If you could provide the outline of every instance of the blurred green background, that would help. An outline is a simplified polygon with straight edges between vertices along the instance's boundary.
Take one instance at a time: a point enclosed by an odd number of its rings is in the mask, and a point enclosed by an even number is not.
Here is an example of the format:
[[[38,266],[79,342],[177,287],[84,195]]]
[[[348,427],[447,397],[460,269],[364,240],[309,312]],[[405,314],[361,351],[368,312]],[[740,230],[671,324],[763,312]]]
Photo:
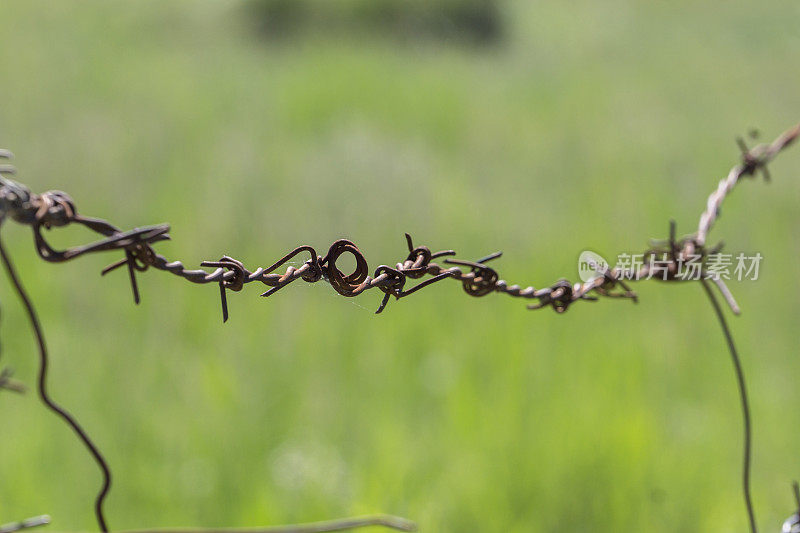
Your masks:
[[[453,248],[468,259],[503,249],[496,267],[508,281],[545,286],[563,276],[576,279],[578,253],[587,248],[608,256],[644,250],[648,238],[665,236],[671,216],[683,233],[693,232],[707,195],[739,157],[733,138],[756,126],[768,140],[800,119],[800,3],[707,2],[496,1],[474,26],[447,11],[417,12],[419,2],[364,15],[356,2],[309,2],[276,26],[277,4],[202,1],[56,2],[5,0],[1,6],[0,145],[16,152],[20,180],[37,190],[68,190],[83,214],[108,218],[124,228],[169,221],[173,239],[158,250],[191,266],[230,253],[250,266],[267,265],[301,242],[324,251],[338,237],[354,239],[374,267],[405,258],[404,231],[434,249]],[[101,279],[99,270],[118,256],[95,256],[58,266],[36,258],[28,229],[8,223],[4,235],[39,310],[52,350],[52,392],[85,424],[107,455],[116,475],[106,511],[113,529],[165,526],[259,526],[384,511],[415,519],[423,532],[745,531],[746,523],[740,488],[742,432],[734,375],[719,329],[700,287],[639,283],[640,303],[609,301],[576,305],[566,314],[527,311],[522,302],[498,295],[469,299],[455,282],[443,282],[374,315],[380,293],[345,300],[324,284],[297,283],[265,301],[255,286],[229,296],[231,321],[221,325],[217,286],[198,287],[155,271],[140,276],[143,304],[135,308],[123,270]],[[755,428],[754,499],[762,530],[775,532],[794,507],[789,483],[800,476],[797,339],[800,212],[800,149],[795,147],[773,163],[773,184],[744,183],[729,200],[712,238],[724,238],[730,251],[760,251],[765,257],[759,281],[731,284],[744,313],[732,321],[749,379]],[[92,502],[100,480],[97,469],[67,428],[29,395],[0,394],[0,522],[48,512],[56,530],[94,530]],[[19,380],[34,384],[36,354],[23,309],[2,281],[2,363],[15,366]],[[51,233],[59,245],[94,239],[78,229]],[[408,7],[412,23],[397,24]]]

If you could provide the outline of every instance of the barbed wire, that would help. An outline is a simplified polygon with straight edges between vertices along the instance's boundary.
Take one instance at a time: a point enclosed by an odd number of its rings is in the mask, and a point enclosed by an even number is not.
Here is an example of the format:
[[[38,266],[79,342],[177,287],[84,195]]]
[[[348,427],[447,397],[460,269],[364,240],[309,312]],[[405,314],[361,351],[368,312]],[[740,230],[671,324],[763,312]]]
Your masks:
[[[500,251],[473,261],[456,259],[454,250],[431,251],[427,246],[414,246],[412,237],[406,233],[407,257],[393,266],[382,264],[370,275],[367,260],[354,242],[344,239],[335,241],[324,256],[308,245],[298,246],[269,266],[248,270],[240,260],[225,255],[216,261],[204,261],[199,265],[213,270],[189,269],[180,261],[171,261],[154,250],[154,244],[169,239],[169,225],[161,224],[124,231],[105,220],[80,215],[71,197],[61,190],[35,194],[26,186],[3,176],[17,171],[11,164],[0,165],[0,224],[7,218],[32,228],[35,248],[40,257],[49,262],[65,262],[87,254],[112,251],[123,252],[124,257],[100,271],[104,275],[126,266],[135,304],[141,301],[135,273],[153,269],[165,271],[195,284],[219,284],[223,321],[228,319],[227,291],[240,292],[246,284],[258,282],[270,288],[260,295],[267,298],[298,279],[312,284],[324,280],[341,296],[356,297],[373,288],[385,293],[376,313],[383,312],[392,297],[399,300],[448,277],[459,282],[469,296],[481,297],[495,292],[534,302],[528,305],[529,309],[551,308],[561,314],[579,300],[596,300],[602,297],[638,300],[626,281],[653,279],[677,282],[695,280],[686,276],[684,268],[691,261],[700,266],[700,279],[721,324],[735,368],[743,412],[745,437],[743,488],[751,532],[756,533],[756,523],[750,494],[751,428],[747,395],[741,364],[723,314],[710,288],[709,281],[713,282],[734,313],[740,312],[738,306],[721,277],[708,278],[706,269],[709,256],[721,250],[721,245],[710,248],[706,245],[708,234],[720,215],[722,203],[743,177],[751,177],[759,173],[769,180],[767,164],[800,136],[799,124],[780,135],[775,141],[748,149],[740,139],[743,160],[732,169],[709,197],[695,232],[678,240],[674,221],[670,222],[669,239],[654,242],[642,255],[647,258],[661,257],[662,277],[653,277],[653,262],[640,266],[633,272],[597,265],[597,275],[580,284],[561,279],[545,288],[507,284],[488,263],[502,256]],[[72,416],[49,398],[46,387],[48,357],[43,335],[34,309],[0,239],[0,257],[18,295],[25,305],[39,346],[40,366],[37,388],[42,401],[71,427],[89,451],[103,472],[103,484],[95,502],[95,511],[101,531],[108,531],[102,506],[111,484],[111,472],[98,448]],[[79,225],[105,237],[95,242],[61,250],[54,249],[44,237],[43,231],[74,224]],[[356,263],[353,272],[347,275],[336,266],[343,254],[350,254]],[[286,264],[301,254],[308,254],[308,259],[298,267]],[[0,377],[0,388],[9,388],[10,381],[4,373]],[[11,153],[0,149],[0,159],[12,159]],[[408,280],[423,280],[406,289]],[[381,525],[392,527],[389,523],[363,523],[359,525]],[[432,260],[442,258],[442,266]]]
[[[103,479],[101,487],[95,499],[94,509],[99,528],[104,533],[109,531],[103,505],[111,487],[112,477],[111,469],[97,445],[73,415],[54,401],[48,392],[47,379],[49,364],[49,356],[42,329],[35,309],[27,293],[22,285],[18,275],[1,239],[0,240],[0,259],[10,280],[25,308],[37,342],[40,357],[37,387],[40,398],[47,408],[61,418],[73,431],[89,452],[101,470]],[[264,529],[254,530],[253,533],[316,533],[374,526],[379,526],[400,531],[416,531],[416,524],[403,518],[389,515],[376,515],[374,516],[340,519],[303,525],[279,526]]]
[[[79,215],[72,197],[61,191],[51,191],[34,195],[27,187],[4,178],[0,190],[0,211],[18,222],[32,227],[37,252],[42,259],[51,262],[64,262],[89,253],[119,250],[126,256],[102,270],[103,275],[123,266],[127,266],[135,302],[141,301],[135,275],[151,267],[171,273],[193,283],[219,283],[224,320],[228,317],[226,290],[241,291],[245,284],[259,282],[269,287],[261,296],[269,297],[298,279],[311,283],[326,281],[342,296],[353,297],[375,288],[385,293],[376,313],[383,312],[391,297],[399,300],[447,277],[459,281],[467,294],[478,297],[497,292],[518,298],[539,300],[528,307],[536,309],[550,306],[558,312],[565,312],[571,304],[579,300],[594,300],[598,296],[630,298],[636,302],[636,295],[624,282],[618,269],[607,270],[600,276],[587,282],[574,284],[562,279],[548,287],[537,289],[531,286],[510,285],[487,263],[502,256],[500,251],[474,261],[455,259],[453,250],[432,251],[426,246],[414,246],[411,236],[406,234],[408,256],[394,266],[379,265],[370,277],[367,261],[354,242],[344,239],[335,241],[323,257],[309,244],[297,247],[266,268],[247,269],[241,261],[225,255],[217,261],[203,261],[200,266],[213,267],[213,271],[186,268],[181,261],[171,261],[154,251],[153,243],[169,239],[169,225],[163,224],[123,231],[106,220]],[[779,136],[773,143],[744,150],[741,163],[733,168],[710,196],[695,233],[677,242],[672,225],[667,247],[650,248],[644,255],[665,254],[669,257],[666,280],[685,281],[679,275],[682,266],[699,252],[704,258],[709,255],[705,247],[708,233],[720,214],[721,205],[741,178],[761,172],[768,176],[767,165],[779,152],[791,144],[800,134],[800,124]],[[81,225],[107,238],[93,243],[64,250],[54,250],[43,236],[42,230],[71,224]],[[351,254],[355,261],[355,270],[346,276],[337,266],[337,261],[343,254]],[[311,256],[299,268],[289,265],[282,274],[274,271],[304,252]],[[714,279],[733,310],[737,308],[723,282]],[[649,268],[647,264],[636,272],[636,280],[650,276]],[[415,286],[407,289],[405,282],[430,276]],[[0,171],[13,172],[13,167],[5,165]],[[440,257],[448,267],[431,261]],[[2,151],[0,157],[10,157],[10,152]]]

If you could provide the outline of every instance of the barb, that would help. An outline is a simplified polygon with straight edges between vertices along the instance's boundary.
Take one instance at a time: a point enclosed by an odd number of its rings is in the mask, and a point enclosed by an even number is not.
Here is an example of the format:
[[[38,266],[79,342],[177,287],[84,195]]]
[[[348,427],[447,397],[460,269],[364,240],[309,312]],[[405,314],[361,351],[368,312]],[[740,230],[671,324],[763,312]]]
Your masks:
[[[43,515],[16,522],[3,525],[0,525],[0,533],[14,533],[21,530],[34,528],[50,524],[51,520],[48,515]]]

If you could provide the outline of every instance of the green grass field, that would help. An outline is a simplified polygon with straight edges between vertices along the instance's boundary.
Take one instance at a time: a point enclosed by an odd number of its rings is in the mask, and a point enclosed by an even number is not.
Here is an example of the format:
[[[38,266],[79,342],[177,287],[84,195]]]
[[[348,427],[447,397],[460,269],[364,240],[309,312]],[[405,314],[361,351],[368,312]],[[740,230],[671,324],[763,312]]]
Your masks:
[[[269,264],[296,245],[308,243],[323,251],[341,236],[356,241],[373,268],[405,259],[404,231],[434,249],[454,248],[464,259],[504,250],[495,266],[508,282],[546,286],[562,277],[577,279],[577,256],[585,248],[611,256],[645,250],[648,238],[665,237],[671,217],[685,234],[694,230],[707,195],[738,159],[734,138],[757,126],[766,141],[800,120],[800,4],[787,0],[765,3],[507,2],[508,38],[492,47],[328,35],[279,42],[253,38],[235,2],[7,2],[1,6],[0,146],[16,152],[19,178],[35,190],[66,189],[84,214],[105,217],[126,228],[169,221],[173,240],[158,250],[191,266],[229,253],[251,266]],[[52,392],[83,421],[106,453],[116,475],[106,511],[113,529],[165,526],[259,526],[385,511],[414,519],[422,532],[746,531],[740,486],[742,430],[733,370],[717,323],[699,285],[639,284],[640,304],[612,300],[577,304],[564,315],[527,311],[523,303],[501,295],[472,299],[447,280],[374,315],[381,293],[343,299],[325,284],[296,283],[265,301],[253,285],[229,297],[231,321],[221,325],[217,286],[198,287],[156,271],[140,275],[143,304],[134,307],[124,271],[101,278],[98,271],[119,256],[92,256],[64,265],[46,264],[36,257],[28,230],[9,222],[3,233],[40,312],[53,356]],[[725,240],[729,251],[759,251],[765,257],[759,281],[731,284],[744,314],[731,320],[748,375],[754,415],[754,500],[762,531],[777,531],[794,506],[789,483],[800,476],[798,317],[800,148],[794,147],[773,163],[773,183],[745,182],[730,199],[711,237]],[[63,423],[43,409],[34,396],[0,395],[0,523],[49,512],[55,530],[94,530],[92,503],[100,478],[96,467]],[[19,380],[34,384],[37,355],[22,308],[2,281],[2,363],[15,366]],[[94,238],[72,228],[51,235],[61,245]]]

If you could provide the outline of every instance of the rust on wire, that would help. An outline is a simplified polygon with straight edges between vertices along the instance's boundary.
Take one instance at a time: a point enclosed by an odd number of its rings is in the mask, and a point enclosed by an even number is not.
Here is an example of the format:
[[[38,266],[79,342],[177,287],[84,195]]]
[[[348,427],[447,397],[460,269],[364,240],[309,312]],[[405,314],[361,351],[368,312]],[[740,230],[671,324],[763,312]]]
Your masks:
[[[528,309],[551,308],[561,314],[579,300],[593,301],[602,297],[638,300],[626,281],[626,272],[616,268],[598,270],[598,275],[583,283],[573,283],[565,279],[538,289],[532,286],[509,285],[489,263],[502,255],[499,251],[474,261],[456,259],[454,250],[431,251],[427,246],[415,246],[410,235],[405,235],[408,255],[393,266],[379,265],[371,274],[367,260],[354,242],[344,239],[336,240],[323,256],[309,245],[298,246],[269,266],[249,269],[239,260],[226,255],[215,261],[204,261],[199,265],[213,270],[189,269],[180,261],[171,261],[154,250],[154,244],[169,239],[169,225],[161,224],[124,231],[106,220],[81,216],[72,198],[63,191],[50,191],[40,194],[32,193],[28,187],[4,176],[17,174],[12,164],[0,164],[0,222],[8,218],[32,228],[35,248],[41,258],[50,262],[65,262],[90,253],[121,252],[124,256],[101,271],[103,275],[125,266],[135,302],[140,302],[136,274],[151,268],[167,272],[193,283],[219,285],[223,322],[229,318],[227,291],[239,292],[249,283],[257,282],[269,288],[260,296],[268,297],[300,279],[308,283],[324,281],[343,297],[355,297],[375,288],[384,294],[376,313],[384,311],[392,298],[401,299],[444,279],[452,279],[460,283],[465,293],[476,298],[498,293],[529,301]],[[769,180],[767,165],[778,153],[796,140],[800,133],[799,123],[770,143],[749,148],[740,140],[743,161],[732,169],[709,197],[695,233],[678,240],[674,221],[670,224],[669,239],[652,243],[642,257],[659,259],[665,267],[663,281],[687,281],[681,270],[694,256],[699,256],[702,274],[709,255],[716,253],[721,246],[707,247],[708,234],[719,216],[722,203],[742,178],[761,174]],[[110,471],[95,445],[74,419],[50,399],[45,388],[47,353],[35,313],[1,244],[0,253],[7,271],[28,310],[40,347],[41,362],[38,387],[41,398],[72,427],[92,454],[104,473],[104,483],[96,501],[95,509],[101,529],[107,531],[102,505],[110,485]],[[96,242],[61,250],[55,249],[48,242],[42,231],[74,224],[82,226],[101,236]],[[745,494],[752,532],[756,529],[749,494],[749,457],[750,435],[747,402],[741,370],[737,367],[746,425]],[[738,314],[738,305],[721,279],[712,278],[718,290],[734,312]],[[5,370],[0,375],[0,389],[20,390],[22,386],[10,379],[10,374]],[[347,253],[355,260],[354,271],[345,274],[336,262]],[[650,279],[650,265],[644,264],[627,280]],[[707,281],[703,278],[703,284],[720,318],[730,344],[730,336]],[[285,265],[300,254],[309,257],[298,267]],[[11,159],[11,153],[0,149],[0,159]],[[738,363],[735,350],[731,348],[734,361]]]
[[[453,250],[432,251],[426,246],[414,246],[411,236],[406,234],[408,256],[393,266],[379,265],[371,275],[366,258],[354,242],[344,239],[335,241],[324,256],[308,245],[297,247],[269,266],[250,270],[239,260],[226,256],[216,261],[204,261],[200,265],[214,270],[188,269],[181,261],[171,261],[154,250],[153,244],[168,239],[169,225],[163,224],[123,231],[105,220],[81,216],[70,196],[60,190],[34,194],[23,185],[4,178],[0,190],[0,212],[16,221],[32,226],[36,251],[43,260],[61,263],[92,252],[121,251],[125,256],[104,269],[104,275],[122,266],[126,266],[135,302],[140,300],[135,274],[151,268],[171,273],[193,283],[219,285],[223,318],[228,318],[227,290],[240,291],[246,284],[257,282],[269,287],[261,296],[269,297],[294,282],[301,280],[310,283],[325,281],[341,296],[354,297],[373,289],[378,289],[385,294],[376,312],[383,312],[390,300],[403,298],[439,281],[449,278],[458,281],[469,296],[480,297],[497,292],[516,298],[535,301],[528,306],[531,310],[550,306],[557,312],[564,312],[577,300],[594,300],[598,297],[626,298],[636,301],[636,296],[616,269],[607,269],[602,275],[584,283],[572,283],[562,279],[547,287],[509,285],[488,262],[501,256],[499,252],[475,261],[455,259]],[[666,281],[682,281],[676,274],[692,254],[706,257],[710,252],[706,247],[707,235],[720,213],[721,204],[741,178],[765,171],[767,163],[800,135],[799,125],[781,135],[773,143],[744,150],[741,163],[733,168],[710,196],[695,233],[677,242],[672,225],[669,240],[646,251],[645,257],[665,254],[669,259]],[[47,241],[41,230],[69,225],[80,224],[104,237],[96,242],[63,250],[55,250]],[[337,265],[338,258],[349,253],[355,260],[354,272],[344,273]],[[720,280],[714,281],[734,312],[738,310],[728,290]],[[300,254],[308,254],[308,258],[300,267],[288,266],[282,272],[275,272]],[[639,279],[649,274],[646,264],[636,274]],[[408,281],[423,279],[418,284],[408,288]],[[433,261],[444,256],[443,265]],[[8,152],[3,151],[0,156],[8,157]]]

